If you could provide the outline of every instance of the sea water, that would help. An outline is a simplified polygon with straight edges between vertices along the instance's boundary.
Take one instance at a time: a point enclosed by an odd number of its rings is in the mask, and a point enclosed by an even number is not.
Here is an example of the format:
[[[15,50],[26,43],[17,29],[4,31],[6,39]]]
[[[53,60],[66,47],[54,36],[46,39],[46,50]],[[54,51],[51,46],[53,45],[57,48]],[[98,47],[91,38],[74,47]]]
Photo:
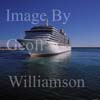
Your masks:
[[[15,98],[19,100],[45,100],[92,100],[100,100],[100,48],[72,48],[72,50],[73,51],[62,54],[49,57],[34,57],[32,58],[28,56],[28,55],[21,51],[17,51],[13,50],[9,51],[9,50],[0,51],[0,98],[1,100],[9,98]],[[35,87],[29,87],[29,85],[26,85],[26,87],[25,88],[25,83],[27,84],[29,80],[28,76],[35,77],[37,82],[39,82],[43,79],[50,79],[69,80],[65,83],[67,83],[66,87],[62,86],[62,82],[59,88],[59,84],[55,87],[49,87],[51,86],[46,87],[40,83],[40,86],[36,85]],[[22,76],[24,76],[24,80],[21,82],[23,82],[19,88],[16,84],[13,88],[10,77],[8,76],[14,77],[15,76],[20,80]],[[77,85],[78,80],[82,79],[84,83],[81,84],[80,87]],[[15,79],[13,77],[12,81]],[[26,82],[25,80],[25,76],[26,78]],[[84,85],[82,88],[82,84]],[[76,85],[75,83],[76,81]]]

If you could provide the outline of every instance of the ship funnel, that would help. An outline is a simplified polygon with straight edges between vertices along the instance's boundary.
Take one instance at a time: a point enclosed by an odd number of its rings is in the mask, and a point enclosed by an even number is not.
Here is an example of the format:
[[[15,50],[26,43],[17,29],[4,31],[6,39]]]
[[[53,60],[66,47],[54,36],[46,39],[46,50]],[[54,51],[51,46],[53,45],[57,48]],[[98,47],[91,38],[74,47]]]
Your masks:
[[[60,29],[60,33],[64,33],[64,30],[62,29]]]

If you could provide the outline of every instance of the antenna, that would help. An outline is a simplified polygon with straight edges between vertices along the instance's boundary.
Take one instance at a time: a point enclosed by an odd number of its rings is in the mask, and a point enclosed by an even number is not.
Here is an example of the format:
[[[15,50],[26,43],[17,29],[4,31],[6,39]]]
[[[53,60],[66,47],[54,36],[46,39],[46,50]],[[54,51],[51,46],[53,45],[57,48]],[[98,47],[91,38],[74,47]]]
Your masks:
[[[48,19],[46,17],[45,24],[47,27],[48,25]]]

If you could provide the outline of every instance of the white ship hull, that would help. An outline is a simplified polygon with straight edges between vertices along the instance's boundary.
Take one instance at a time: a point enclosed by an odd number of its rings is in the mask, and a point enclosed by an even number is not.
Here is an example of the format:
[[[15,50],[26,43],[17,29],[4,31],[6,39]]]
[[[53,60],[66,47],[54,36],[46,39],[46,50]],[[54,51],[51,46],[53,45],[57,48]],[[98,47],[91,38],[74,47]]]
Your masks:
[[[40,40],[26,39],[21,39],[17,41],[20,42],[23,46],[23,43],[25,47],[29,54],[30,55],[32,56],[37,55],[37,56],[42,55],[51,55],[58,54],[66,52],[71,51],[71,46],[69,45],[64,46],[60,45],[56,42],[54,42],[43,40],[42,41]]]

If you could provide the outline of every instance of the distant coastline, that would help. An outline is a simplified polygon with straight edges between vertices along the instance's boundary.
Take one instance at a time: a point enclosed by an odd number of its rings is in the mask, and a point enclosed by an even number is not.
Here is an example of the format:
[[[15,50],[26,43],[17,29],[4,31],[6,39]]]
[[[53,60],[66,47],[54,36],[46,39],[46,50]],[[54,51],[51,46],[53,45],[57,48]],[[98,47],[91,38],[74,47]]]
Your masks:
[[[99,48],[100,50],[100,47],[71,47],[74,48],[84,48],[82,49],[88,48],[92,48],[90,49],[95,48]]]
[[[15,49],[15,47],[9,47],[11,48],[4,47],[0,47],[0,50],[21,50],[19,48]],[[72,47],[72,49],[78,48],[83,49],[96,49],[94,48],[99,49],[100,49],[100,47]]]
[[[6,48],[8,47],[0,47],[0,50],[19,50],[19,48],[15,49],[14,47]]]

